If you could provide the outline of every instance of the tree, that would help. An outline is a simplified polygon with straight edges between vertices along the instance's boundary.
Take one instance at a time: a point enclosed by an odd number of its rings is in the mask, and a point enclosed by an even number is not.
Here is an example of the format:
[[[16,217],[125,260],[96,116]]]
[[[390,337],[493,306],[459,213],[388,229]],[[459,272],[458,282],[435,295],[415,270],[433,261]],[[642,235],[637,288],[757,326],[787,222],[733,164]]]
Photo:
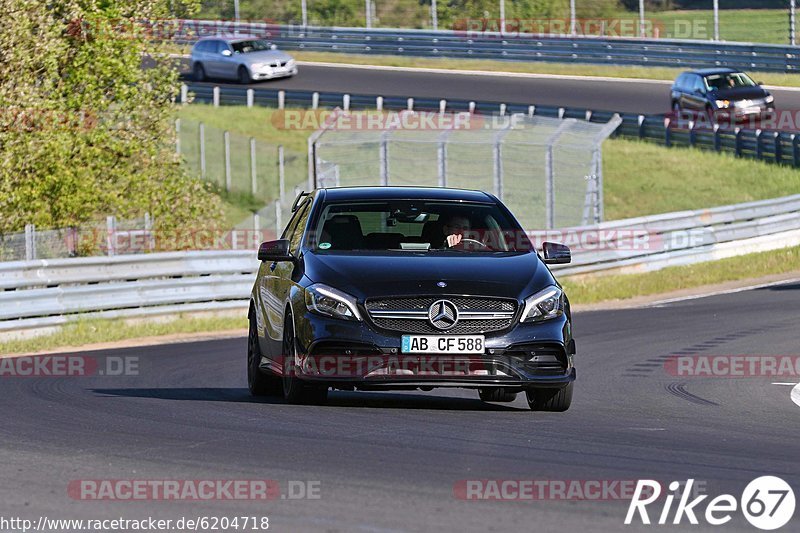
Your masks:
[[[85,223],[109,214],[128,219],[150,211],[160,229],[215,224],[221,219],[221,200],[203,184],[188,175],[174,153],[173,98],[178,88],[178,72],[163,54],[166,44],[154,39],[143,20],[162,20],[176,13],[192,13],[193,0],[65,0],[56,3],[37,0],[0,0],[0,14],[4,23],[0,29],[0,232],[20,231],[27,222],[42,227],[61,227]],[[152,68],[141,68],[145,55],[155,59]]]

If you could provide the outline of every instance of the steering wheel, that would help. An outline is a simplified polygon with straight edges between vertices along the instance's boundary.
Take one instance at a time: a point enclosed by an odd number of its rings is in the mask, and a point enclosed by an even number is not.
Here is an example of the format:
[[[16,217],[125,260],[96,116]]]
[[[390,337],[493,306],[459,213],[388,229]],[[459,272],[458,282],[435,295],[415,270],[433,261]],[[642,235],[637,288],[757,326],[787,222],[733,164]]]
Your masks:
[[[474,244],[475,244],[487,249],[491,248],[486,244],[481,241],[475,239],[467,238],[463,238],[460,242],[450,248],[454,248],[461,247],[463,250],[465,244],[468,242]]]

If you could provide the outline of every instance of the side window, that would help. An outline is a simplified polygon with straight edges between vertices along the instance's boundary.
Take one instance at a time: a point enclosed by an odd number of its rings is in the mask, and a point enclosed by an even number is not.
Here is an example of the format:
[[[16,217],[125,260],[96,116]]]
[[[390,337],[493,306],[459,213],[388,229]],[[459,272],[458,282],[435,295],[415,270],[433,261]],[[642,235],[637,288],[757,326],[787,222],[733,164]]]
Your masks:
[[[223,51],[228,49],[228,45],[226,42],[222,41],[217,41],[216,52],[220,55]]]
[[[700,76],[694,76],[693,85],[693,90],[698,91],[702,93],[704,93],[706,89],[706,87],[704,79]]]
[[[685,74],[681,74],[676,80],[675,85],[676,89],[681,90],[685,90],[686,86],[686,81],[687,75]]]
[[[302,207],[294,212],[292,216],[280,237],[282,239],[290,239],[291,236],[298,223],[300,216],[302,213]]]
[[[306,226],[309,218],[311,201],[306,200],[303,205],[298,210],[297,222],[289,237],[290,241],[290,249],[295,255],[299,248],[303,235]]]

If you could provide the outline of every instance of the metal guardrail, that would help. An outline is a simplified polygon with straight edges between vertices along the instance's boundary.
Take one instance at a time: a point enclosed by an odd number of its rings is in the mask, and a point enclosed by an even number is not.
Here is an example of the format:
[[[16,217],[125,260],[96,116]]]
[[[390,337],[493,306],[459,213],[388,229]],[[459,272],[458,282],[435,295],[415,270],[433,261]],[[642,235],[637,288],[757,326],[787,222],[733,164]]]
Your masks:
[[[698,127],[699,122],[681,121],[669,121],[666,115],[644,115],[602,110],[492,101],[479,101],[356,94],[320,91],[285,90],[223,86],[189,83],[182,92],[183,96],[193,92],[196,102],[219,105],[255,105],[279,108],[288,107],[361,109],[408,110],[458,112],[474,112],[486,114],[510,114],[514,113],[559,118],[573,118],[606,124],[616,114],[623,119],[614,135],[640,139],[668,146],[687,146],[732,154],[742,157],[800,167],[800,132],[763,129],[758,130],[739,128],[734,129]]]
[[[685,40],[641,39],[622,37],[574,37],[558,35],[509,34],[445,30],[415,30],[271,25],[266,23],[242,23],[226,22],[222,29],[219,21],[181,21],[181,27],[200,35],[215,35],[221,31],[246,33],[266,37],[283,49],[366,54],[481,59],[516,61],[531,61],[675,67],[688,68],[722,66],[767,71],[792,72],[800,70],[800,46]],[[188,33],[175,35],[177,42],[189,43],[196,38]]]
[[[157,253],[125,256],[9,262],[0,264],[0,333],[55,326],[83,317],[114,318],[188,312],[245,309],[258,266],[254,250]],[[593,226],[565,229],[561,233],[569,245],[570,235],[589,236],[607,235],[602,250],[593,250],[591,241],[585,249],[575,249],[573,263],[553,268],[559,276],[611,272],[638,272],[779,248],[800,245],[800,194],[778,199],[608,222]],[[638,233],[657,245],[624,249],[620,241]]]

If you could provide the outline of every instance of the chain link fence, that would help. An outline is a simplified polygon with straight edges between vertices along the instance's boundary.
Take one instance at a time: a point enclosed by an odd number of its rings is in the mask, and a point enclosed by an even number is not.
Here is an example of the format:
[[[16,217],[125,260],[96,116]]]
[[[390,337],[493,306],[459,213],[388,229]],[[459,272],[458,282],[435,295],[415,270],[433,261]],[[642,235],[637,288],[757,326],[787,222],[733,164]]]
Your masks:
[[[510,208],[526,229],[553,229],[601,222],[603,216],[601,143],[620,125],[621,119],[615,115],[606,125],[574,119],[561,119],[515,114],[485,119],[477,129],[473,118],[469,129],[418,130],[390,129],[352,131],[338,127],[343,122],[334,119],[310,138],[311,155],[309,173],[317,187],[372,185],[435,186],[484,190],[495,194]]]

